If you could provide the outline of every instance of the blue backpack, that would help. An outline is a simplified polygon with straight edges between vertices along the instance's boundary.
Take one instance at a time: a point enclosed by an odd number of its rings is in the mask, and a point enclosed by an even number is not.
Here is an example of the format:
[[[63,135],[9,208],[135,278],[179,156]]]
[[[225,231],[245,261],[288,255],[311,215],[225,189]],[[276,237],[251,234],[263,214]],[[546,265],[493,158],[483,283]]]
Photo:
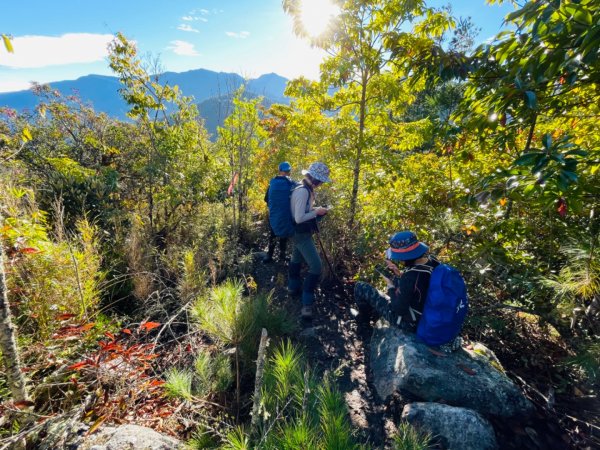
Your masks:
[[[295,228],[290,205],[290,199],[291,193],[299,184],[287,177],[279,176],[271,179],[268,190],[267,199],[268,197],[269,219],[270,225],[274,233],[278,237],[289,237],[293,236]]]
[[[450,342],[459,335],[468,310],[468,299],[464,279],[456,269],[446,264],[440,264],[432,271],[427,295],[422,315],[417,327],[417,336],[427,344],[433,346],[439,346]]]

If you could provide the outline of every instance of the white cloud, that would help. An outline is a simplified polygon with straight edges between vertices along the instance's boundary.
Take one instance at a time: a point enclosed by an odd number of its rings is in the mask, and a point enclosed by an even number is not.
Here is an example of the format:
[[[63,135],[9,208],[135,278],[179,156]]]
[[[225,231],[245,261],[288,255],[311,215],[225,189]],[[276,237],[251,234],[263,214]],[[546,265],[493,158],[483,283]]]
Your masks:
[[[210,10],[205,9],[192,9],[186,16],[182,17],[182,20],[189,21],[197,21],[208,22],[207,16],[212,15]],[[218,10],[212,10],[212,14],[218,14]]]
[[[212,8],[211,10],[205,9],[195,9],[190,13],[193,14],[200,14],[204,16],[212,15],[216,15],[224,13],[223,9]]]
[[[28,90],[32,83],[25,81],[0,81],[0,92],[11,92],[15,91]]]
[[[115,37],[111,34],[69,33],[58,37],[34,35],[15,37],[12,41],[15,53],[0,52],[0,66],[15,68],[35,68],[51,66],[102,61],[108,54],[107,44]]]
[[[189,14],[191,15],[184,16],[180,20],[190,22],[195,21],[208,22],[208,19],[204,17],[192,15],[191,16],[192,13]]]
[[[245,39],[251,34],[247,31],[242,31],[238,33],[236,32],[226,31],[225,34],[230,37],[238,39]]]
[[[200,31],[187,24],[180,24],[177,28],[177,29],[182,31],[198,33]]]
[[[171,46],[167,47],[168,50],[172,50],[175,54],[183,56],[198,56],[200,55],[195,49],[193,44],[189,42],[179,40],[170,41]]]

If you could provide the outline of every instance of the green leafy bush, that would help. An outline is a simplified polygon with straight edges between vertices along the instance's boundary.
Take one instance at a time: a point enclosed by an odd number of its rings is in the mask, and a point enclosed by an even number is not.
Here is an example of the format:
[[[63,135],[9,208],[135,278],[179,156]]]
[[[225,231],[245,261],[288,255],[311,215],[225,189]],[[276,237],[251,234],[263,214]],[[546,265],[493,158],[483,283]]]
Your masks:
[[[229,280],[199,296],[192,306],[191,312],[197,323],[199,329],[218,344],[222,349],[226,348],[233,349],[236,384],[237,403],[240,404],[242,370],[251,366],[256,353],[261,329],[265,328],[275,336],[291,331],[293,328],[291,323],[281,311],[274,311],[269,307],[270,297],[263,295],[252,297],[243,297],[243,286],[239,281]],[[200,364],[203,370],[207,367],[203,359]]]
[[[192,438],[188,440],[187,444],[187,448],[191,450],[201,450],[215,448],[220,447],[214,436],[210,431],[205,428],[199,430],[193,434]]]
[[[361,448],[355,442],[347,415],[347,407],[343,397],[327,374],[320,380],[307,366],[302,355],[289,341],[284,341],[276,348],[266,365],[257,429],[252,437],[252,443],[255,448],[274,449],[323,448],[333,450],[348,450]]]
[[[208,351],[204,350],[199,353],[196,358],[194,363],[195,373],[195,380],[196,392],[201,396],[206,396],[215,392],[222,392],[227,390],[233,381],[233,376],[230,358],[226,355],[220,353],[216,355],[212,356]]]
[[[209,290],[199,296],[192,306],[191,312],[197,323],[198,328],[223,347],[234,348],[248,358],[255,358],[261,328],[266,328],[271,336],[278,336],[289,333],[294,330],[295,324],[284,312],[272,306],[270,295],[262,294],[251,297],[243,297],[244,286],[238,281],[229,280],[224,283]]]
[[[392,446],[393,450],[428,450],[431,446],[432,436],[428,433],[424,433],[407,423],[403,422],[399,426],[397,435],[394,436]]]
[[[542,284],[546,287],[551,289],[557,302],[559,311],[568,316],[572,317],[572,327],[577,327],[589,332],[593,335],[600,331],[600,307],[600,258],[598,252],[599,241],[598,236],[585,236],[567,243],[560,248],[560,252],[565,258],[564,264],[557,274],[542,278]]]
[[[226,391],[230,386],[233,380],[233,376],[230,358],[226,355],[220,353],[213,355],[207,350],[202,350],[196,357],[194,364],[194,370],[184,369],[172,369],[167,372],[164,388],[168,396],[192,401],[197,400],[203,400],[220,392]]]
[[[176,398],[181,398],[187,400],[193,399],[192,383],[193,381],[193,373],[188,370],[171,369],[167,374],[166,381],[164,385],[164,388],[168,396]]]
[[[101,267],[101,256],[98,250],[98,229],[86,220],[81,220],[76,223],[77,233],[65,236],[64,230],[58,228],[52,240],[45,212],[38,210],[32,190],[8,186],[0,195],[0,202],[4,207],[2,212],[5,219],[0,233],[0,237],[11,250],[12,258],[8,280],[9,294],[18,306],[17,319],[22,332],[34,335],[42,341],[48,340],[61,325],[61,318],[73,317],[80,321],[92,321],[97,314],[101,297],[101,283],[104,277]]]
[[[566,364],[578,367],[583,370],[590,381],[597,385],[600,381],[600,342],[594,342],[582,345],[578,355],[566,360]]]

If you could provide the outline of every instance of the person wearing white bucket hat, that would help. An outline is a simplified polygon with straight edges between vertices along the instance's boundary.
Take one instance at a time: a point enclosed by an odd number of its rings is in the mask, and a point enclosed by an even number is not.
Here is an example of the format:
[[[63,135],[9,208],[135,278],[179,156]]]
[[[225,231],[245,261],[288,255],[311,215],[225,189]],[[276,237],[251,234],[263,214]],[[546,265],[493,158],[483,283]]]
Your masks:
[[[322,263],[314,242],[312,234],[318,231],[317,224],[317,217],[321,217],[328,213],[328,209],[324,207],[314,207],[315,199],[314,189],[326,182],[332,182],[329,176],[330,171],[326,164],[319,162],[314,162],[308,169],[301,172],[305,176],[300,185],[292,192],[290,203],[293,218],[295,223],[294,246],[288,272],[288,291],[293,295],[302,294],[302,305],[301,317],[308,320],[312,318],[312,307],[315,297],[315,292],[320,280],[322,269]],[[308,264],[309,270],[303,284],[300,274],[303,260]]]
[[[317,181],[321,183],[331,182],[332,181],[329,177],[330,171],[327,165],[321,162],[315,162],[309,166],[309,170],[302,170],[302,175],[309,175],[312,179]]]

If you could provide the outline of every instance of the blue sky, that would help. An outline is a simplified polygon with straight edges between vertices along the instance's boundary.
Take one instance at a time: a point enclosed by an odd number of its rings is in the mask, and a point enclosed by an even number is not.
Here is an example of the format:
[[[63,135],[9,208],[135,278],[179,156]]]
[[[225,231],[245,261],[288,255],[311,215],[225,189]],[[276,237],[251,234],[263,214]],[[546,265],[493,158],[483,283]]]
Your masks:
[[[141,53],[159,55],[163,67],[170,71],[183,71],[199,68],[238,73],[252,78],[271,71],[290,78],[301,75],[317,78],[318,66],[323,54],[292,34],[291,20],[282,10],[280,0],[179,0],[170,2],[163,0],[11,0],[3,5],[0,17],[0,32],[12,35],[14,39],[15,55],[9,55],[0,47],[0,92],[26,89],[30,81],[45,82],[76,78],[90,73],[111,74],[106,61],[106,44],[116,32],[123,32],[128,38],[136,41]],[[503,17],[513,9],[510,5],[488,6],[484,0],[456,0],[451,2],[455,15],[470,16],[482,30],[479,37],[481,42],[500,31]],[[429,4],[437,6],[450,2],[441,0],[430,0]]]

